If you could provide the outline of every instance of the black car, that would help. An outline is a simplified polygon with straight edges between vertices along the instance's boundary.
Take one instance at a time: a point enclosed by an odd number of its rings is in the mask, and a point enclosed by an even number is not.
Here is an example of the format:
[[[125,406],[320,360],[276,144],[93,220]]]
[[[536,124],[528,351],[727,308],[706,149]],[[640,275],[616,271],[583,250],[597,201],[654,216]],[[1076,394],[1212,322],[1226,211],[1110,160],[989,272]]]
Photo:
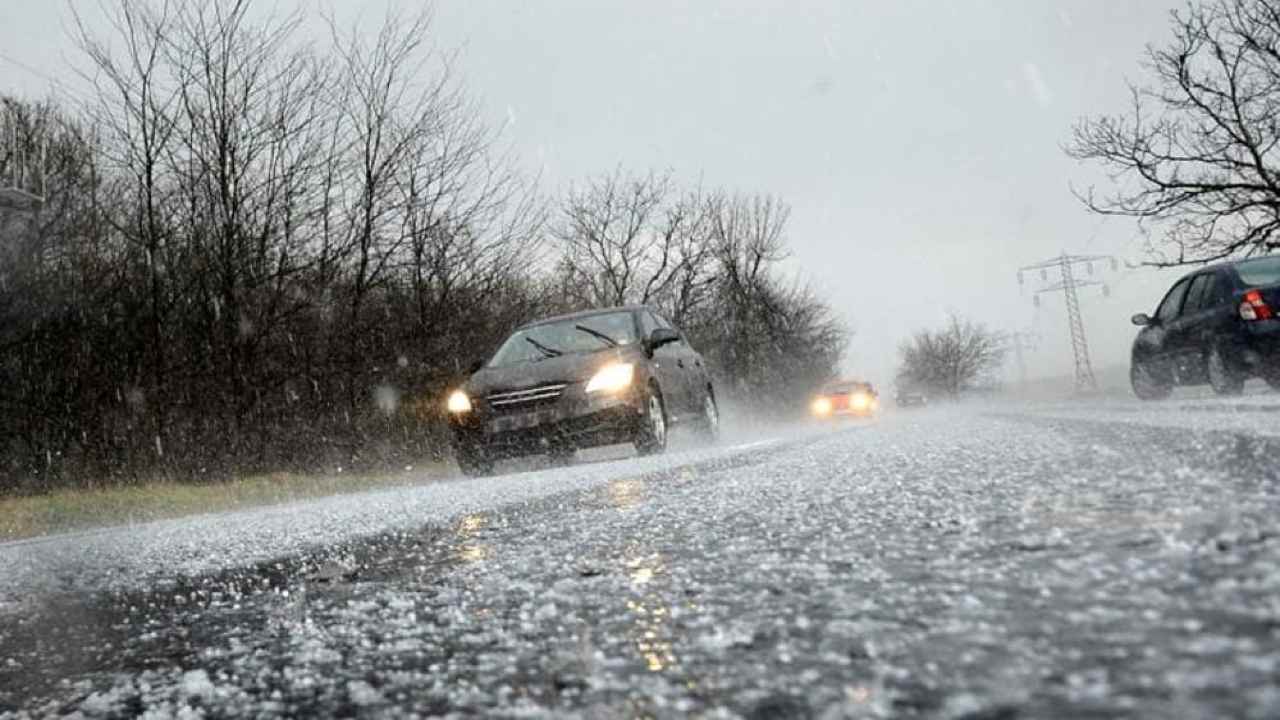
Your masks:
[[[1213,265],[1179,278],[1165,296],[1152,316],[1137,314],[1131,320],[1142,328],[1133,344],[1130,381],[1137,397],[1148,400],[1167,397],[1175,385],[1209,384],[1218,395],[1240,394],[1247,378],[1263,377],[1274,388],[1280,388],[1280,283],[1280,255]]]
[[[895,395],[895,402],[898,407],[921,407],[927,405],[927,396],[923,393],[919,391],[910,389],[898,389]]]
[[[522,326],[513,332],[490,359],[448,398],[448,415],[453,434],[455,455],[463,472],[471,476],[491,472],[495,459],[544,454],[563,461],[579,448],[629,442],[642,454],[657,454],[666,448],[668,426],[688,422],[712,439],[719,431],[719,413],[714,389],[704,360],[685,340],[681,332],[647,306],[611,308],[554,317]]]

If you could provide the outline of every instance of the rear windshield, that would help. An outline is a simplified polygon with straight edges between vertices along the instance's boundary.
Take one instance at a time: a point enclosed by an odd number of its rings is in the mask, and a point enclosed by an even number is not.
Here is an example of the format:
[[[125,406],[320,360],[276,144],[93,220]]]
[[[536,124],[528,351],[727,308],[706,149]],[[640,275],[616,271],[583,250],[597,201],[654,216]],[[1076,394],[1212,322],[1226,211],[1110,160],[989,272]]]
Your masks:
[[[613,347],[632,344],[637,341],[634,318],[630,312],[618,312],[577,318],[537,325],[517,331],[506,340],[489,363],[490,368],[537,361],[568,354],[599,351]]]
[[[1247,285],[1254,286],[1280,284],[1280,255],[1244,261],[1236,264],[1235,268],[1242,281]]]

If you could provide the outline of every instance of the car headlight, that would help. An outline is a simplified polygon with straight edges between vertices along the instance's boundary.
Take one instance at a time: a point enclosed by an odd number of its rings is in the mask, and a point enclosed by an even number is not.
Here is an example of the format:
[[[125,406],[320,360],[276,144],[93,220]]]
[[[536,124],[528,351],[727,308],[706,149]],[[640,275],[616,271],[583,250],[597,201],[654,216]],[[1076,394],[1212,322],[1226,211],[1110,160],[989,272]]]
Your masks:
[[[854,408],[858,410],[866,410],[870,405],[870,400],[869,396],[863,393],[856,393],[851,396],[851,403]]]
[[[603,367],[591,378],[586,387],[586,393],[603,392],[616,392],[627,388],[631,385],[634,375],[634,365],[630,363],[613,363]]]
[[[472,410],[472,405],[470,400],[466,393],[461,390],[456,390],[449,395],[447,402],[447,408],[450,413],[459,414],[468,412]]]
[[[825,397],[819,397],[813,401],[811,408],[814,415],[823,416],[830,414],[832,411],[832,404],[829,398]]]

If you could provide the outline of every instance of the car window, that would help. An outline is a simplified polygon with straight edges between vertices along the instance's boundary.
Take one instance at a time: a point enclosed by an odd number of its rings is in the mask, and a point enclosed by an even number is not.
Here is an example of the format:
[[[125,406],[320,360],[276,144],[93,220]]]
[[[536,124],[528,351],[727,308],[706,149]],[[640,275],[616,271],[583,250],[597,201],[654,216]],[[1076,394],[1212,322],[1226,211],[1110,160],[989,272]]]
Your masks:
[[[1207,275],[1207,279],[1199,306],[1202,309],[1210,309],[1221,305],[1225,303],[1227,299],[1226,295],[1222,291],[1225,284],[1220,273],[1215,272]]]
[[[1235,265],[1235,269],[1240,278],[1246,285],[1253,286],[1280,284],[1280,256],[1273,256],[1242,261]]]
[[[1196,276],[1189,287],[1188,293],[1183,305],[1185,314],[1193,313],[1212,306],[1214,302],[1212,295],[1213,274],[1209,273]]]
[[[1183,301],[1187,293],[1190,283],[1190,279],[1184,279],[1176,284],[1168,293],[1157,310],[1156,317],[1162,321],[1169,321],[1175,319],[1179,316]]]
[[[651,335],[654,330],[661,326],[651,312],[645,311],[640,314],[641,336],[647,338]]]
[[[682,332],[677,328],[663,316],[657,313],[652,313],[654,318],[660,327],[675,330],[679,337],[677,344],[684,344],[685,340]]]

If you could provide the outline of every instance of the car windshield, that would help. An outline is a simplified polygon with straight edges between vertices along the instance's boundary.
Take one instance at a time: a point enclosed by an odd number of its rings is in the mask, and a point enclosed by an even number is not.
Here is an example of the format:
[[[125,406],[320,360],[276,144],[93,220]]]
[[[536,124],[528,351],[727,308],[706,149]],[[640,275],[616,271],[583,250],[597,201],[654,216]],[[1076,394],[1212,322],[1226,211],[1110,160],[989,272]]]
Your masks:
[[[857,392],[871,392],[871,384],[854,382],[850,383],[846,382],[829,386],[825,392],[828,394],[849,394]]]
[[[1239,263],[1235,266],[1237,273],[1242,281],[1247,285],[1256,286],[1280,284],[1280,256],[1273,256],[1244,261]]]
[[[565,319],[539,324],[518,330],[506,340],[488,363],[488,367],[502,367],[543,360],[564,355],[599,351],[613,347],[634,344],[637,340],[634,318],[630,312],[612,313]]]

